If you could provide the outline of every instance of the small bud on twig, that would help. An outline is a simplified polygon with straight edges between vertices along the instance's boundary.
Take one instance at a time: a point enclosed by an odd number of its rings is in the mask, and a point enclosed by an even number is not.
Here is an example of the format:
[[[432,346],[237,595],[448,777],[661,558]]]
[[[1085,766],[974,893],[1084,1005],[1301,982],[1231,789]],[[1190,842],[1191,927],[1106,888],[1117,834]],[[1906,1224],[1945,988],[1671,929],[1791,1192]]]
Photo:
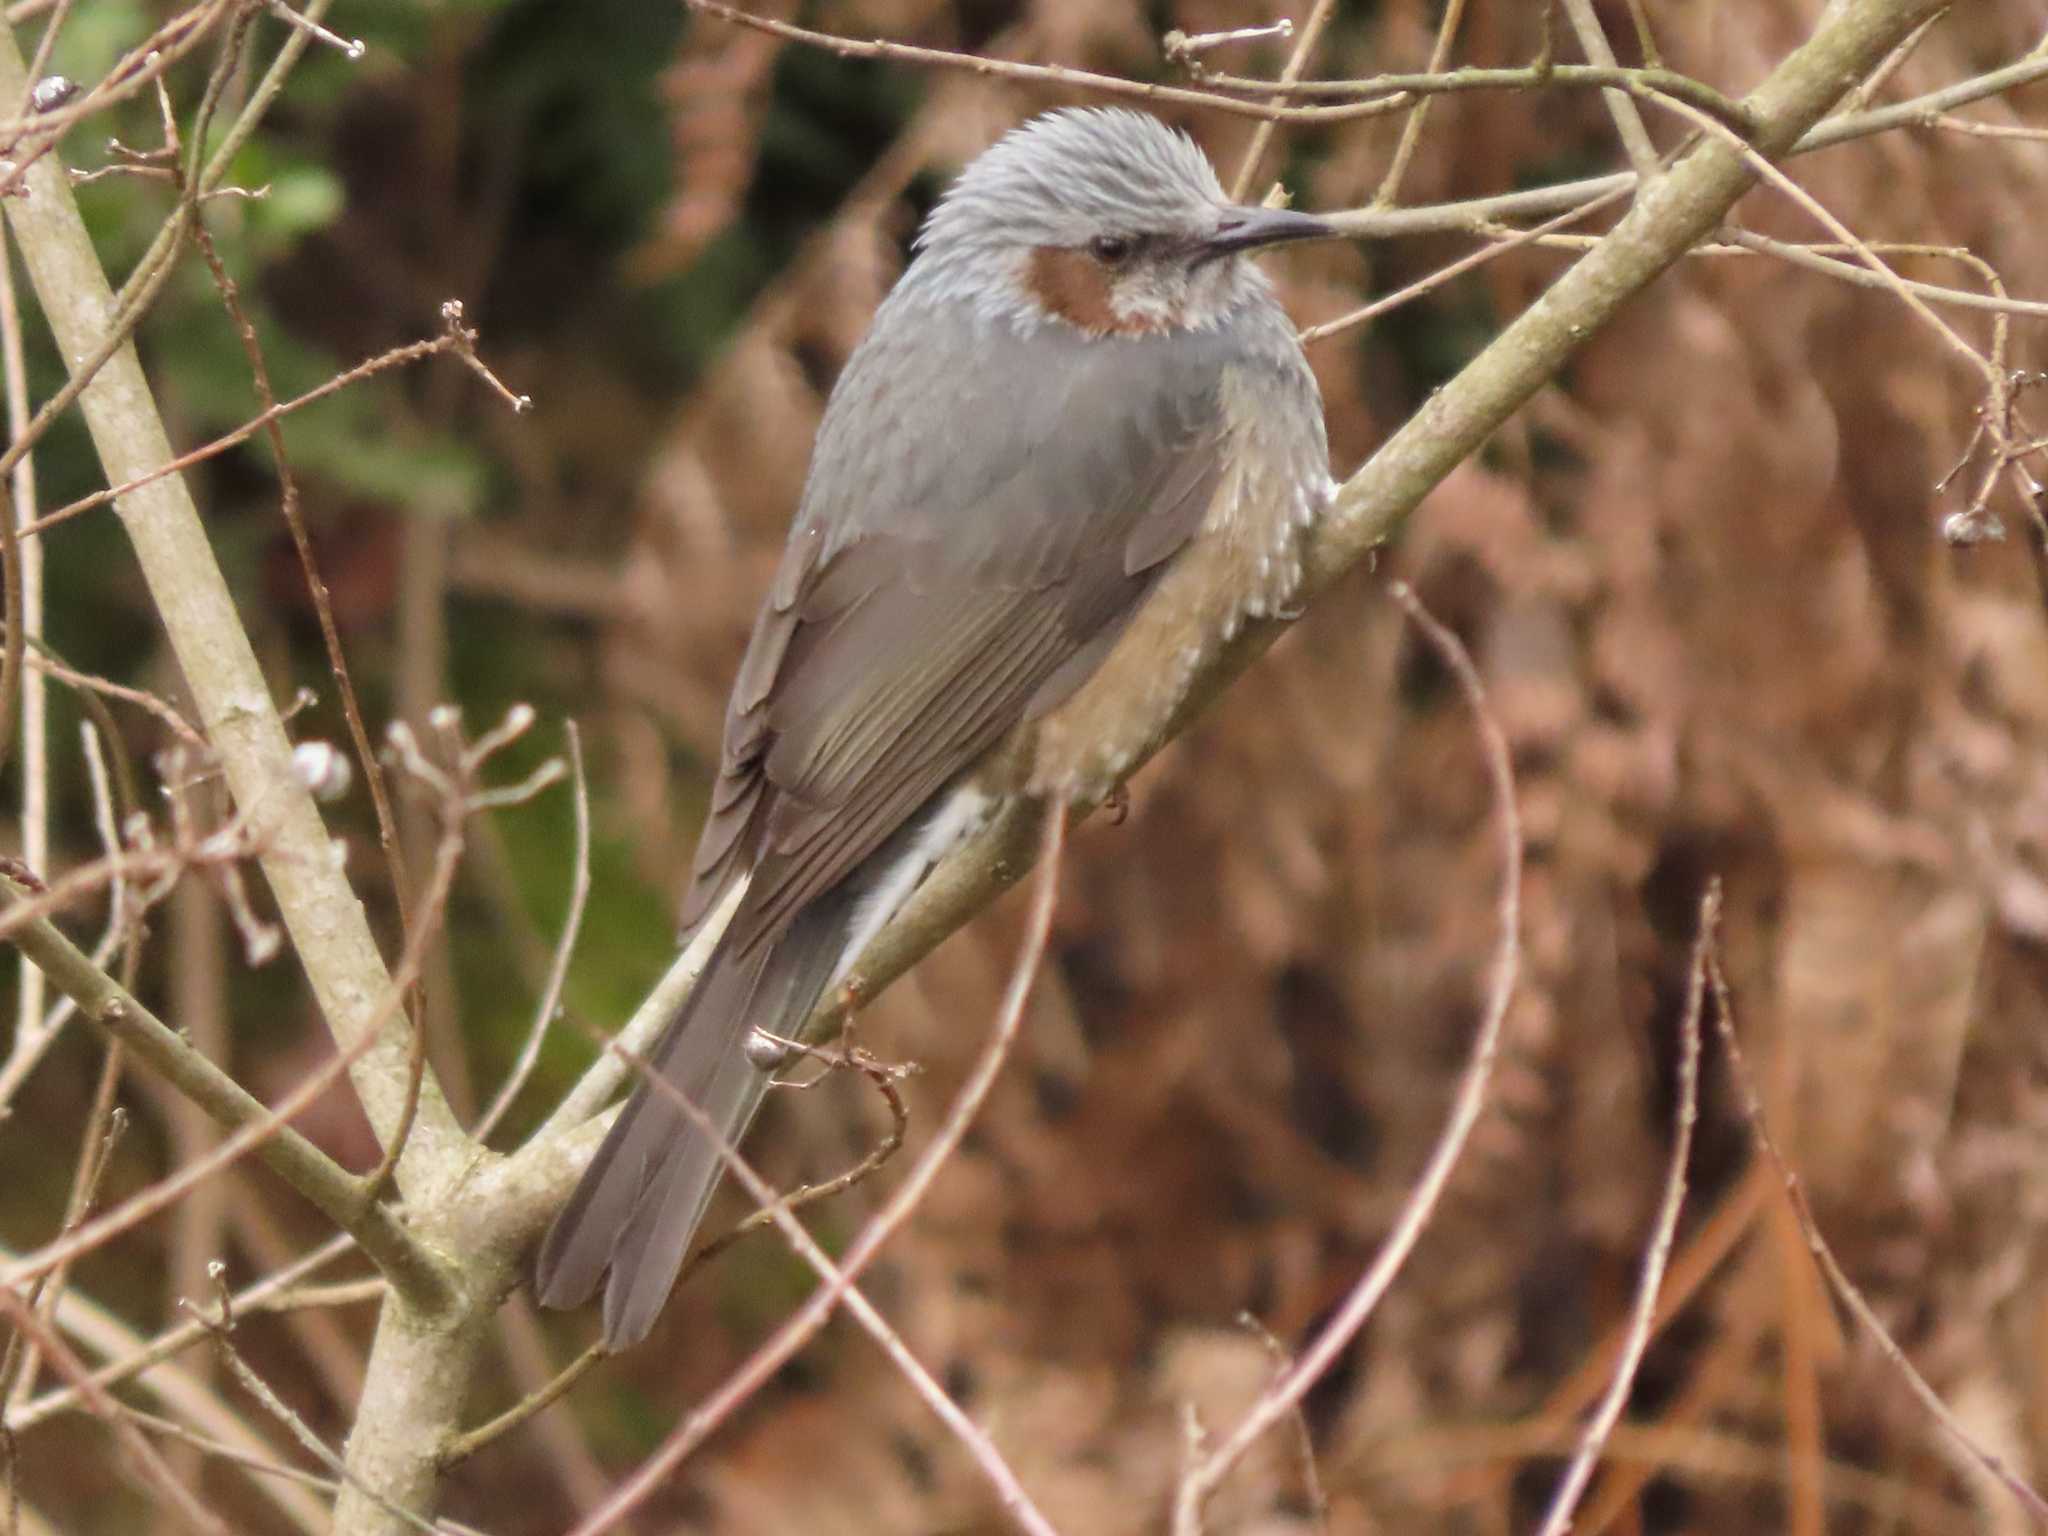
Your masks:
[[[1215,32],[1190,35],[1178,29],[1167,32],[1162,39],[1162,52],[1168,60],[1177,64],[1192,65],[1197,55],[1215,48],[1237,43],[1271,40],[1285,40],[1293,36],[1293,22],[1285,17],[1269,23]]]
[[[1981,509],[1953,513],[1942,523],[1942,533],[1946,542],[1954,547],[1965,548],[1992,542],[2001,542],[2006,536],[2004,525],[1998,518]]]
[[[748,1034],[743,1045],[743,1052],[750,1064],[762,1072],[774,1071],[784,1065],[794,1053],[791,1043],[774,1037],[756,1028]]]
[[[77,95],[80,88],[75,81],[61,74],[52,74],[38,81],[32,89],[30,100],[34,112],[43,113],[53,111],[69,102]]]
[[[353,786],[353,767],[348,757],[329,742],[316,739],[298,743],[293,749],[293,765],[296,775],[318,803],[331,804],[345,797]]]

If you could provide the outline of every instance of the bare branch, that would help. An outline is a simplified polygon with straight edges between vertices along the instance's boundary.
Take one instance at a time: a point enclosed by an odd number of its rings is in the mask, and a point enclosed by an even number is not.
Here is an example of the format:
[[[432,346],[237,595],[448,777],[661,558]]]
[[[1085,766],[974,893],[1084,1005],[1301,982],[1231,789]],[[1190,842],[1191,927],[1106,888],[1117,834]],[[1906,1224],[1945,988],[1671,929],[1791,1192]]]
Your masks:
[[[120,1343],[111,1345],[86,1333],[71,1316],[75,1312],[106,1336],[115,1330],[97,1325],[113,1321],[69,1296],[59,1314],[59,1325],[88,1344],[97,1354],[114,1356],[90,1374],[93,1385],[111,1387],[136,1378],[148,1379],[151,1370],[208,1336],[203,1317],[171,1328],[144,1344],[122,1329]],[[300,1305],[333,1305],[342,1300],[367,1300],[381,1293],[383,1281],[355,1282],[330,1289],[298,1286],[301,1280],[354,1249],[354,1240],[344,1234],[234,1295],[233,1308],[240,1313],[285,1311]],[[11,1432],[24,1432],[58,1415],[79,1410],[83,1403],[83,1388],[71,1385],[47,1393],[16,1410],[8,1410],[5,1425]],[[376,1287],[368,1296],[361,1293],[364,1286]]]
[[[1620,201],[1633,190],[1633,183],[1617,186],[1526,231],[1518,231],[1489,246],[1485,246],[1351,312],[1299,333],[1304,346],[1329,338],[1392,311],[1523,244],[1537,244],[1574,223]]]
[[[10,1282],[0,1281],[0,1308],[67,1381],[81,1388],[93,1413],[112,1432],[136,1467],[137,1482],[160,1491],[164,1504],[186,1525],[209,1536],[229,1536],[228,1526],[198,1503],[196,1496],[179,1481],[152,1446],[125,1419],[118,1404],[94,1383],[74,1353],[16,1292]]]
[[[293,9],[283,0],[264,0],[269,10],[292,26],[302,30],[318,41],[332,48],[351,61],[360,59],[366,51],[366,46],[361,39],[344,39],[310,16]]]
[[[39,533],[91,509],[114,503],[133,492],[217,456],[267,430],[278,420],[381,372],[457,348],[451,332],[440,336],[395,347],[355,365],[292,399],[270,405],[242,425],[125,482],[78,499],[36,519],[25,528],[24,533]]]
[[[186,1305],[202,1328],[207,1330],[231,1376],[304,1449],[341,1483],[355,1485],[341,1459],[278,1395],[233,1345],[232,1336],[235,1321],[231,1294],[221,1279],[225,1268],[217,1262],[210,1267],[217,1292],[215,1314],[209,1317],[188,1301]],[[411,1528],[432,1534],[437,1528],[434,1523],[388,1502],[374,1490],[363,1490],[382,1507]]]
[[[1282,84],[1301,78],[1335,10],[1335,0],[1315,0],[1279,78]],[[1268,118],[1255,127],[1230,185],[1229,196],[1233,202],[1244,202],[1252,193],[1253,183],[1276,130],[1276,123]],[[1195,40],[1183,38],[1180,44],[1182,60],[1192,59]],[[1169,58],[1175,56],[1174,41],[1169,36],[1166,47]],[[1242,31],[1254,34],[1272,29],[1249,28]],[[1242,34],[1224,34],[1228,39]],[[1285,27],[1291,30],[1291,23],[1280,23]]]
[[[1200,1536],[1202,1507],[1252,1444],[1293,1411],[1355,1338],[1406,1261],[1434,1211],[1482,1111],[1519,971],[1523,844],[1509,749],[1472,662],[1457,637],[1426,611],[1405,583],[1395,582],[1388,591],[1456,677],[1472,713],[1491,781],[1500,850],[1499,934],[1481,1020],[1445,1126],[1423,1170],[1407,1196],[1379,1254],[1289,1370],[1263,1392],[1233,1431],[1187,1469],[1177,1492],[1172,1525],[1175,1536]]]
[[[260,412],[261,428],[271,451],[279,483],[279,510],[291,537],[316,618],[351,743],[364,776],[398,906],[401,938],[410,934],[413,923],[405,864],[387,784],[369,739],[326,586],[319,573],[311,539],[301,511],[299,489],[286,443],[263,349],[239,295],[239,289],[223,263],[202,219],[193,219],[191,232],[246,357]],[[304,19],[277,0],[272,0],[272,9],[321,37],[332,38],[317,22]],[[421,1020],[412,1020],[415,1036],[419,1035]]]
[[[1046,815],[1040,867],[1026,938],[990,1038],[940,1128],[889,1202],[869,1221],[832,1274],[781,1327],[626,1480],[603,1505],[578,1523],[571,1536],[594,1536],[613,1527],[665,1480],[671,1472],[822,1327],[842,1298],[860,1318],[873,1314],[853,1285],[884,1244],[906,1220],[959,1143],[994,1082],[1019,1028],[1023,1009],[1049,937],[1065,823],[1063,814]],[[994,1478],[1011,1516],[1037,1536],[1051,1536],[1051,1530],[998,1459],[981,1465]],[[830,1263],[795,1223],[778,1223],[805,1256],[831,1270]],[[956,1435],[972,1426],[941,1391],[932,1405],[943,1413],[951,1407]],[[674,1099],[706,1132],[715,1132],[708,1118],[677,1093]],[[744,1165],[730,1146],[722,1149],[737,1174]]]
[[[1641,183],[1653,181],[1660,172],[1659,156],[1633,100],[1620,88],[1607,88],[1602,94],[1629,160]],[[1592,0],[1563,0],[1563,8],[1591,65],[1616,69],[1617,61]]]
[[[112,1106],[113,1088],[118,1079],[121,1052],[117,1045],[107,1051],[79,1151],[72,1192],[59,1229],[59,1236],[75,1230],[93,1205],[115,1149],[127,1129],[127,1113]],[[4,1358],[0,1358],[0,1404],[9,1414],[33,1395],[39,1363],[38,1351],[22,1332],[15,1332],[8,1340]],[[38,1278],[31,1289],[28,1301],[46,1325],[51,1321],[68,1279],[69,1265]]]
[[[1813,1216],[1801,1179],[1783,1155],[1769,1129],[1763,1106],[1739,1043],[1734,1020],[1733,1001],[1717,949],[1709,947],[1706,967],[1715,1002],[1716,1024],[1756,1146],[1781,1180],[1785,1197],[1808,1248],[1830,1286],[1929,1416],[1966,1458],[1977,1465],[2014,1497],[2037,1528],[2048,1527],[2048,1499],[1975,1437],[1915,1367],[1835,1257]]]
[[[689,10],[791,42],[818,48],[842,58],[886,61],[913,67],[964,70],[978,75],[1085,89],[1099,94],[1154,103],[1194,106],[1231,115],[1275,122],[1326,123],[1383,115],[1407,106],[1409,97],[1400,91],[1373,101],[1302,107],[1273,106],[1207,90],[1196,90],[1131,80],[1055,64],[1032,64],[879,40],[862,40],[815,31],[745,11],[717,0],[683,0]],[[1250,81],[1237,88],[1271,94],[1276,88],[1272,81]]]
[[[158,1019],[72,945],[47,919],[36,919],[12,934],[9,940],[61,990],[76,1000],[85,1016],[133,1051],[233,1133],[205,1162],[191,1165],[147,1196],[159,1205],[195,1179],[250,1149],[356,1239],[395,1283],[427,1299],[442,1296],[446,1282],[438,1263],[384,1207],[362,1202],[359,1182],[282,1121],[326,1086],[348,1057],[345,1052],[301,1085],[273,1112]],[[29,1261],[19,1261],[0,1272],[0,1283],[17,1284],[133,1222],[132,1201]],[[366,1031],[355,1048],[363,1049],[374,1034]],[[18,896],[18,888],[7,882],[0,888]]]
[[[480,1143],[488,1137],[515,1101],[535,1067],[548,1030],[560,1006],[570,960],[578,938],[590,891],[590,845],[591,839],[589,793],[580,734],[574,720],[566,724],[573,787],[574,835],[569,902],[560,936],[552,956],[533,1021],[511,1071],[472,1132]]]
[[[340,869],[314,800],[292,770],[290,747],[200,519],[182,480],[169,476],[124,496],[119,508],[167,633],[238,806],[259,822],[263,869],[331,1030],[354,1065],[352,1080],[374,1127],[387,1139],[403,1114],[412,1030],[402,1022],[387,1031],[368,1027],[390,981],[360,905]],[[88,358],[103,341],[101,319],[116,307],[60,166],[41,161],[26,172],[32,196],[7,200],[6,216],[16,233],[44,312],[67,358]],[[145,477],[174,456],[133,348],[122,346],[78,397],[109,479],[117,484]],[[418,1126],[397,1174],[409,1197],[424,1198],[472,1161],[473,1148],[436,1087],[421,1096]],[[23,90],[26,76],[11,35],[0,36],[0,99]]]
[[[109,107],[150,90],[178,62],[200,46],[220,23],[236,15],[239,0],[207,0],[170,18],[113,64],[93,87],[50,108],[36,107],[33,83],[36,77],[24,68],[18,85],[12,82],[2,94],[23,103],[25,109],[0,124],[0,150],[15,163],[9,173],[0,173],[0,196],[10,195],[20,184],[15,173],[47,154],[66,130]]]
[[[1698,1074],[1708,958],[1716,939],[1721,895],[1718,886],[1711,888],[1701,903],[1685,1008],[1680,1023],[1680,1051],[1674,1131],[1662,1198],[1644,1257],[1627,1328],[1609,1388],[1587,1424],[1574,1455],[1552,1499],[1538,1536],[1565,1536],[1594,1469],[1629,1399],[1640,1364],[1654,1331],[1661,1289],[1686,1191],[1686,1173],[1697,1114]]]
[[[445,772],[424,757],[408,725],[393,721],[386,733],[392,749],[405,768],[433,791],[440,828],[432,870],[415,929],[392,980],[402,996],[415,984],[442,920],[465,842],[465,821],[471,814],[520,804],[562,776],[560,760],[549,760],[514,786],[493,790],[482,787],[481,774],[493,757],[531,728],[535,715],[530,705],[514,704],[500,723],[466,748],[461,741],[458,715],[445,705],[433,713],[444,732],[454,758]],[[412,1030],[405,1091],[398,1121],[387,1140],[382,1158],[364,1179],[364,1198],[376,1199],[400,1162],[419,1109],[426,1070],[424,1030]]]
[[[1410,106],[1403,121],[1401,134],[1371,203],[1373,210],[1383,209],[1394,203],[1417,150],[1434,95],[1422,94]],[[1448,62],[1465,12],[1464,0],[1449,0],[1440,16],[1428,66],[1429,73],[1438,76]],[[1553,72],[1547,61],[1534,66],[1531,84],[1549,80]],[[1548,18],[1548,0],[1543,14]]]
[[[1688,104],[1652,91],[1646,95],[1726,145],[1758,178],[1783,193],[1827,229],[1832,237],[1850,248],[1877,279],[1889,287],[1906,307],[1936,333],[1950,348],[1990,380],[1997,374],[1988,361],[1912,293],[1869,247],[1865,241],[1795,181],[1718,122]]]

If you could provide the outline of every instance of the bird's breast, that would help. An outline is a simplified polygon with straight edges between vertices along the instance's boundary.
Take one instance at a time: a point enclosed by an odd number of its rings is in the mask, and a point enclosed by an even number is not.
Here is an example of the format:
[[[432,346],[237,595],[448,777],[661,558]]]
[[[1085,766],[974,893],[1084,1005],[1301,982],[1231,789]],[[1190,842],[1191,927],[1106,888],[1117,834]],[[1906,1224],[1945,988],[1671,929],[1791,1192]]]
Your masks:
[[[1099,799],[1115,787],[1185,698],[1198,672],[1247,620],[1285,612],[1301,578],[1302,538],[1328,501],[1329,477],[1315,401],[1272,391],[1268,374],[1230,370],[1223,379],[1224,405],[1231,422],[1224,475],[1197,533],[1166,565],[1095,671],[1066,700],[1036,721],[1002,758],[1009,788],[1060,799]]]

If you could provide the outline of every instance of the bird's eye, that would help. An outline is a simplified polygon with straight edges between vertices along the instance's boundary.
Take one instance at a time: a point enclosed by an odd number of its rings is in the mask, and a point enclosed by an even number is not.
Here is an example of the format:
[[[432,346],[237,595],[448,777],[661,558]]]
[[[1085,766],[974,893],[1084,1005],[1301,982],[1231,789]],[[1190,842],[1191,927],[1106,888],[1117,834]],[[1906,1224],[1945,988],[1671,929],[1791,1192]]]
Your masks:
[[[1089,244],[1090,251],[1099,260],[1108,265],[1118,265],[1128,259],[1134,251],[1136,242],[1130,236],[1104,234],[1092,238]]]

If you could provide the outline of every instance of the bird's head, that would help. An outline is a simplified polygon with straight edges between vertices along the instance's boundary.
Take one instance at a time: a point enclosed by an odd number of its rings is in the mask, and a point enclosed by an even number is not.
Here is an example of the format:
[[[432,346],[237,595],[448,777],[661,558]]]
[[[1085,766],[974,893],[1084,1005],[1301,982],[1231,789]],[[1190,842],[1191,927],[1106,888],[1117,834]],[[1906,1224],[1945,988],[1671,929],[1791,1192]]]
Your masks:
[[[1329,226],[1307,214],[1231,204],[1208,160],[1190,139],[1146,114],[1120,109],[1068,109],[1038,117],[1007,135],[968,165],[934,210],[919,237],[921,275],[936,287],[1025,327],[1053,320],[1092,335],[1143,335],[1216,325],[1266,288],[1244,255],[1266,245],[1330,235]]]

